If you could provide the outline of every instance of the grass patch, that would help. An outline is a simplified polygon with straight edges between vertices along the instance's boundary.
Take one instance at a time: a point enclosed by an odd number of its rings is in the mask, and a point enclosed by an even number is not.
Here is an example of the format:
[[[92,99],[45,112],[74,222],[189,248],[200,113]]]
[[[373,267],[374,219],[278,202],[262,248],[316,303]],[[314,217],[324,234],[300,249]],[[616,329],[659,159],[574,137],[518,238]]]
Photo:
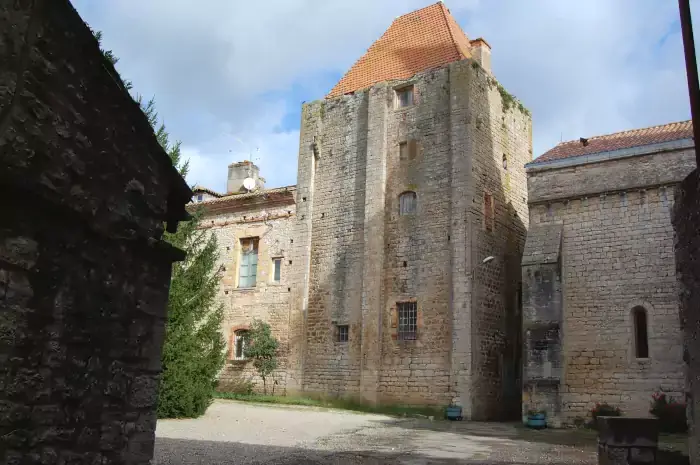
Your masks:
[[[442,419],[444,415],[444,409],[439,407],[433,407],[429,406],[423,407],[392,405],[385,405],[373,406],[361,404],[355,401],[340,399],[315,399],[303,397],[277,396],[253,394],[242,394],[222,392],[216,392],[215,397],[225,399],[257,403],[308,406],[340,409],[360,412],[381,414],[395,416],[432,416],[436,419]]]

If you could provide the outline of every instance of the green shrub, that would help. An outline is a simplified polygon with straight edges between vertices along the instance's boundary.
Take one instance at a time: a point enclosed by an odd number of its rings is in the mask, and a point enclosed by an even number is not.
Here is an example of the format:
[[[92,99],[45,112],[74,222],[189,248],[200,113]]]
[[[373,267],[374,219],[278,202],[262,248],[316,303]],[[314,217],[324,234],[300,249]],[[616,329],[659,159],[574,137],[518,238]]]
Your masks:
[[[650,413],[659,419],[659,430],[666,433],[686,433],[688,429],[686,413],[686,404],[682,402],[678,402],[672,397],[661,391],[652,394],[652,399]]]
[[[277,352],[279,344],[277,340],[271,333],[270,325],[256,318],[252,323],[248,334],[247,345],[245,349],[245,356],[253,361],[253,365],[256,369],[263,382],[263,391],[266,396],[267,393],[267,380],[271,376],[278,365]],[[273,393],[275,384],[273,381]]]

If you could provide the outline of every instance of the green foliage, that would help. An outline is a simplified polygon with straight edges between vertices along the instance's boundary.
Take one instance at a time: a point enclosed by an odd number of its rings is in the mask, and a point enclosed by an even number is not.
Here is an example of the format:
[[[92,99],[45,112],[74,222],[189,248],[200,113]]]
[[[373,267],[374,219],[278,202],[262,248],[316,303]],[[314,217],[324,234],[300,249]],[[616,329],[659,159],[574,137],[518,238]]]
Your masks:
[[[661,391],[652,394],[652,399],[650,413],[659,419],[659,423],[660,431],[667,433],[687,433],[688,428],[685,403],[676,401],[673,397],[665,395],[667,394]]]
[[[158,418],[197,417],[204,414],[214,397],[218,374],[224,365],[226,344],[221,329],[223,318],[223,307],[216,299],[221,278],[220,271],[216,265],[218,258],[218,249],[216,236],[199,227],[202,211],[194,211],[191,220],[180,224],[176,233],[164,233],[164,239],[172,245],[185,251],[187,255],[185,261],[173,264],[168,305],[167,331],[162,356],[163,372],[159,391]],[[170,143],[164,124],[157,125],[158,120],[153,98],[145,106],[139,97],[139,102],[154,130],[160,144],[167,152],[176,168],[184,176],[188,169],[188,162],[181,161],[180,142]]]
[[[172,245],[186,251],[186,261],[173,264],[168,305],[166,332],[162,355],[162,370],[157,411],[159,418],[196,417],[202,415],[213,400],[218,375],[225,362],[225,341],[221,332],[223,317],[223,307],[216,300],[221,276],[217,267],[218,253],[216,237],[199,228],[202,212],[195,212],[191,221],[180,223],[176,234],[164,232],[164,239]],[[174,166],[183,177],[188,173],[189,162],[182,160],[180,140],[171,144],[164,122],[159,122],[153,97],[145,104],[139,95],[136,100],[147,118],[160,144],[169,156]],[[111,51],[100,48],[105,58],[114,66],[119,60]],[[94,36],[101,48],[102,33],[93,31]],[[132,88],[130,81],[123,81],[127,90]]]
[[[514,96],[507,91],[499,82],[489,76],[487,79],[488,84],[491,88],[496,87],[501,97],[502,103],[502,109],[504,113],[508,111],[512,108],[516,108],[524,114],[531,117],[530,111]]]
[[[274,371],[278,365],[277,352],[279,344],[276,338],[272,337],[270,326],[265,322],[255,319],[252,324],[247,336],[248,338],[246,347],[244,353],[246,358],[253,360],[253,364],[263,381],[264,393],[266,394],[267,379]]]

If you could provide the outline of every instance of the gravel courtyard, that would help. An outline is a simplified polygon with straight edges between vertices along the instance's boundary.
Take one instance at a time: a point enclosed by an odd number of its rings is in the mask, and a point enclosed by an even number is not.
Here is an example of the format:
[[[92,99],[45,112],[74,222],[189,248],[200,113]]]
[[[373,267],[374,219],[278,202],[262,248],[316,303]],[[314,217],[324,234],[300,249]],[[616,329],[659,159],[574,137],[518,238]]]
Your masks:
[[[164,420],[158,422],[155,461],[158,465],[276,464],[280,465],[333,464],[405,464],[410,465],[435,464],[596,464],[595,448],[588,442],[583,445],[565,445],[564,436],[557,438],[558,432],[529,432],[508,424],[434,421],[427,419],[398,419],[386,416],[302,407],[262,405],[216,400],[204,417],[194,420]]]

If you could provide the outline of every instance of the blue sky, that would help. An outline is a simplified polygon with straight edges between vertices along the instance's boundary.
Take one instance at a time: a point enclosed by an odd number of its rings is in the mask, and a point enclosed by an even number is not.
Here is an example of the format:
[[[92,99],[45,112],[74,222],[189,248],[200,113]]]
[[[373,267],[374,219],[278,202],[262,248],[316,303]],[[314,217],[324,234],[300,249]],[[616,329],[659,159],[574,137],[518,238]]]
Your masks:
[[[72,0],[85,22],[103,33],[103,46],[121,58],[116,66],[125,79],[133,81],[135,91],[148,98],[154,95],[159,112],[173,138],[182,140],[184,153],[191,161],[190,183],[224,191],[227,165],[253,155],[269,187],[295,184],[301,102],[322,98],[362,53],[381,35],[395,17],[430,4],[433,0],[356,0],[347,3],[334,0],[260,0],[253,2],[222,0]],[[687,88],[676,0],[655,0],[446,0],[446,5],[470,38],[483,37],[492,45],[493,72],[499,81],[532,111],[535,156],[564,140],[689,119]],[[695,34],[700,34],[698,0],[690,0],[696,20]]]

